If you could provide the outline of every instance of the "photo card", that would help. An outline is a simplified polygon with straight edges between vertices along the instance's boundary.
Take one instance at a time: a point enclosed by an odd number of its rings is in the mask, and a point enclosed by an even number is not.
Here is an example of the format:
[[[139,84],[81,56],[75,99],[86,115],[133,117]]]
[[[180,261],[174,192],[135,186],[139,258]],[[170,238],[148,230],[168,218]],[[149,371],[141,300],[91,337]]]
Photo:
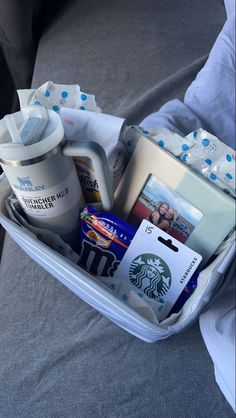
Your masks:
[[[173,190],[163,182],[153,175],[150,175],[145,185],[133,207],[127,219],[129,223],[138,228],[144,218],[181,242],[185,243],[202,218],[203,216],[202,212]]]
[[[183,243],[204,257],[200,268],[204,266],[235,226],[235,200],[183,162],[178,159],[160,146],[151,138],[143,136],[139,140],[127,166],[115,193],[115,203],[113,211],[116,215],[132,223],[136,226],[144,219],[148,219],[154,223],[159,222],[160,208],[155,212],[155,208],[158,203],[164,202],[168,204],[169,208],[173,209],[175,221],[170,227],[169,232]],[[156,186],[154,193],[149,193],[152,186]]]

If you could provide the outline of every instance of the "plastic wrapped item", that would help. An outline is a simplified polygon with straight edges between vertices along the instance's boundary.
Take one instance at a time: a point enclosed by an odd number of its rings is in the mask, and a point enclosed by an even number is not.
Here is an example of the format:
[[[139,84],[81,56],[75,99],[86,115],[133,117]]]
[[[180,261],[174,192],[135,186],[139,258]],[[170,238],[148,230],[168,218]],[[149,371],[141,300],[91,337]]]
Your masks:
[[[106,277],[114,276],[113,275],[131,242],[136,232],[136,228],[135,228],[116,216],[109,213],[102,213],[98,211],[91,205],[87,205],[81,212],[80,232],[79,241],[79,255],[80,253],[79,263],[85,270],[97,276]]]

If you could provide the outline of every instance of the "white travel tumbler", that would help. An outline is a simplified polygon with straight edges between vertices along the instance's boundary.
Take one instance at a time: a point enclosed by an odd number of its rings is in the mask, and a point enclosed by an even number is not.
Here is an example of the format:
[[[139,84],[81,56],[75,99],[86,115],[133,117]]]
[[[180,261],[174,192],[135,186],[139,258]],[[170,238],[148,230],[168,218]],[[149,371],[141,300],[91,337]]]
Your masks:
[[[69,142],[64,140],[64,130],[59,115],[52,111],[36,106],[32,106],[6,117],[0,121],[0,163],[16,196],[24,211],[28,220],[32,225],[48,229],[62,236],[67,237],[78,228],[79,220],[79,211],[85,204],[84,198],[74,164],[73,157],[86,157],[91,159],[96,171],[102,199],[102,205],[105,210],[110,210],[113,204],[113,195],[110,172],[104,150],[100,145],[89,141],[81,141]],[[41,124],[41,129],[37,127]]]

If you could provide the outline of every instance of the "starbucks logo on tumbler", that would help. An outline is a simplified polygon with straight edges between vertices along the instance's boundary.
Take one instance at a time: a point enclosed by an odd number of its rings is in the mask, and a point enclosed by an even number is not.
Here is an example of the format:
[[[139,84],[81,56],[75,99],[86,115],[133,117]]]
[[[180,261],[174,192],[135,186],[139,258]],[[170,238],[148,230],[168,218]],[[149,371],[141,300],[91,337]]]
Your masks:
[[[132,262],[129,269],[129,278],[131,283],[135,286],[140,289],[150,298],[154,299],[158,299],[162,296],[166,294],[169,289],[171,285],[171,273],[168,266],[163,259],[153,254],[145,253],[147,254],[142,254],[135,258]]]

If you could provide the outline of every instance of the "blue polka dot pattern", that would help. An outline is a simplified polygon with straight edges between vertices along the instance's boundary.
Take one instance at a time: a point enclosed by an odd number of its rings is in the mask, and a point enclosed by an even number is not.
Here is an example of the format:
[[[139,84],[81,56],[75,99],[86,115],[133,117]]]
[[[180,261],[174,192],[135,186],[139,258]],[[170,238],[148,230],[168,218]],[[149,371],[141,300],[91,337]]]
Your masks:
[[[181,158],[182,158],[183,161],[186,161],[188,157],[188,154],[183,154]]]
[[[84,106],[80,106],[80,110],[85,110],[85,107]]]
[[[46,90],[45,95],[45,97],[50,97],[51,94],[49,90]]]
[[[128,296],[125,294],[123,294],[122,298],[125,302],[126,301],[128,300]]]
[[[62,99],[63,98],[67,98],[68,96],[68,92],[67,91],[63,91],[61,94]]]
[[[182,146],[182,150],[185,151],[186,151],[190,148],[189,147],[187,144],[183,144]]]
[[[211,173],[210,176],[211,180],[216,180],[217,178],[217,176],[213,173]]]
[[[57,105],[55,105],[51,108],[55,111],[58,111],[59,110],[59,106]]]
[[[233,177],[230,173],[226,173],[226,177],[230,180],[234,179],[233,178]]]
[[[81,93],[81,100],[85,101],[86,99],[87,101],[87,95],[83,93],[82,95]]]
[[[206,147],[208,146],[210,142],[209,139],[206,138],[202,140],[202,145]]]
[[[163,140],[161,140],[158,142],[161,147],[164,147],[165,144]]]
[[[144,296],[144,294],[142,293],[138,293],[138,297],[139,295],[142,299]]]
[[[232,161],[232,157],[228,154],[226,155],[226,159],[229,163],[230,162]]]
[[[193,132],[193,137],[196,138],[198,132],[196,131]]]
[[[143,130],[143,132],[145,135],[149,135],[149,131],[145,130]]]
[[[41,103],[39,101],[35,101],[34,105],[35,104],[36,105],[41,106]]]
[[[212,164],[212,160],[210,159],[206,159],[205,162],[206,164],[211,165]]]

